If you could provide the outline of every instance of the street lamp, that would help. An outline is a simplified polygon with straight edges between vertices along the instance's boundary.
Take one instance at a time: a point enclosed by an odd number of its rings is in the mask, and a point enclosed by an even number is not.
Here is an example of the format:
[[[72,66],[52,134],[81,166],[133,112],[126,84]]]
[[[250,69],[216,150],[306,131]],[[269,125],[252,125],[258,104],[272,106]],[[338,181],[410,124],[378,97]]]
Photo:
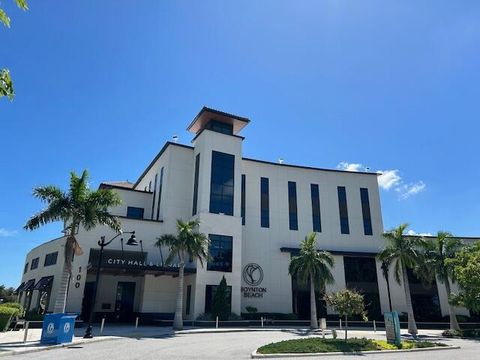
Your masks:
[[[137,246],[138,244],[135,235],[135,230],[130,232],[121,232],[115,236],[107,242],[105,240],[105,236],[102,236],[98,243],[100,247],[100,251],[97,264],[95,284],[94,286],[92,300],[92,305],[90,309],[89,319],[87,328],[85,332],[84,338],[93,338],[92,331],[92,325],[95,305],[100,273],[100,268],[102,264],[103,255],[104,247],[108,246],[114,240],[119,236],[123,234],[131,234],[131,235],[126,244],[130,246]],[[122,241],[123,246],[123,238]]]

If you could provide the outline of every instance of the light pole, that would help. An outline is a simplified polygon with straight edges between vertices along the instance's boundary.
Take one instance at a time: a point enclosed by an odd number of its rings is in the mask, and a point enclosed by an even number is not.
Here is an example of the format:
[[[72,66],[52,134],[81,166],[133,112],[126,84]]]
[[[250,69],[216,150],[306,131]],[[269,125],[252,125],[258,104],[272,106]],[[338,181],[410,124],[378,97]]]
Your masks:
[[[92,325],[94,313],[94,309],[96,300],[97,290],[100,274],[100,268],[102,264],[103,255],[104,247],[108,246],[109,244],[119,236],[123,234],[132,234],[128,240],[126,244],[130,246],[137,246],[138,244],[135,237],[135,230],[130,232],[122,232],[118,234],[111,239],[107,243],[105,240],[105,236],[102,236],[98,243],[100,247],[100,251],[96,271],[96,276],[92,299],[92,304],[90,310],[89,319],[87,328],[85,332],[84,338],[93,338],[92,331]],[[122,243],[123,246],[123,240]]]
[[[383,275],[386,280],[387,284],[388,297],[389,303],[389,310],[391,313],[392,309],[391,296],[390,292],[389,275],[389,263],[385,261],[382,261],[381,267]]]

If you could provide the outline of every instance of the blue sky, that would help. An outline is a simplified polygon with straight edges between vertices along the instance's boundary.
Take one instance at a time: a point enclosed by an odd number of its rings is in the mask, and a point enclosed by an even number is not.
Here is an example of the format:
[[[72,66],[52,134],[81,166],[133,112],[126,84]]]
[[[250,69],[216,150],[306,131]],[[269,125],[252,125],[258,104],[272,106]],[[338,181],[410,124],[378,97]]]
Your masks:
[[[184,129],[203,105],[248,117],[253,121],[244,131],[244,156],[274,161],[281,157],[288,163],[334,168],[385,170],[381,191],[385,229],[407,221],[415,232],[434,232],[442,228],[458,235],[480,235],[479,103],[480,93],[480,3],[476,1],[316,1],[130,1],[56,0],[30,1],[30,11],[24,13],[14,7],[13,0],[1,0],[12,20],[11,29],[0,28],[0,67],[9,67],[18,93],[14,101],[0,100],[0,244],[0,283],[18,286],[27,250],[59,234],[59,223],[28,234],[21,229],[27,218],[43,206],[30,196],[34,185],[53,184],[66,187],[70,170],[89,169],[93,188],[104,180],[135,180],[167,140],[178,133],[181,143],[190,144],[191,137]]]

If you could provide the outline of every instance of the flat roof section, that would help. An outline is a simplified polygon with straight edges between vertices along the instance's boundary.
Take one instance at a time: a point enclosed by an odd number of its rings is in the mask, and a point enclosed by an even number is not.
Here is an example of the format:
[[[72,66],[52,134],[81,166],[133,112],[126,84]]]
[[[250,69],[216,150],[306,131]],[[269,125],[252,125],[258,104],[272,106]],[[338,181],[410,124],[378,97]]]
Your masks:
[[[187,128],[187,131],[196,134],[200,132],[206,125],[209,121],[213,119],[233,126],[233,134],[235,135],[239,133],[250,121],[248,118],[242,117],[217,110],[210,108],[204,106],[196,116],[191,123]]]

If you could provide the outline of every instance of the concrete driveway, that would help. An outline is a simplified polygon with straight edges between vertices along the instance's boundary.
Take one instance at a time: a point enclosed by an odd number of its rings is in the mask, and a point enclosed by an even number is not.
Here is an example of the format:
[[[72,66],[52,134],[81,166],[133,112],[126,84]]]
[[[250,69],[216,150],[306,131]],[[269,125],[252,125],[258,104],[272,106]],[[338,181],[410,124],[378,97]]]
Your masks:
[[[174,335],[163,335],[162,337],[125,338],[72,346],[70,347],[34,353],[2,357],[6,359],[18,360],[25,359],[85,360],[106,359],[110,360],[137,359],[141,360],[158,359],[249,359],[252,351],[262,345],[277,341],[298,338],[306,336],[305,332],[299,330],[271,331],[213,333],[193,333]],[[380,354],[365,356],[360,356],[364,359],[399,359],[427,359],[432,356],[437,360],[457,358],[467,360],[480,359],[480,342],[472,340],[440,339],[445,343],[453,345],[459,345],[463,348],[456,350],[446,350],[430,352],[391,354]],[[383,332],[350,331],[351,337],[384,337]],[[430,331],[425,331],[421,334],[435,341],[440,332]],[[340,356],[324,357],[321,359],[351,359],[351,356]],[[343,335],[339,331],[339,336]]]

